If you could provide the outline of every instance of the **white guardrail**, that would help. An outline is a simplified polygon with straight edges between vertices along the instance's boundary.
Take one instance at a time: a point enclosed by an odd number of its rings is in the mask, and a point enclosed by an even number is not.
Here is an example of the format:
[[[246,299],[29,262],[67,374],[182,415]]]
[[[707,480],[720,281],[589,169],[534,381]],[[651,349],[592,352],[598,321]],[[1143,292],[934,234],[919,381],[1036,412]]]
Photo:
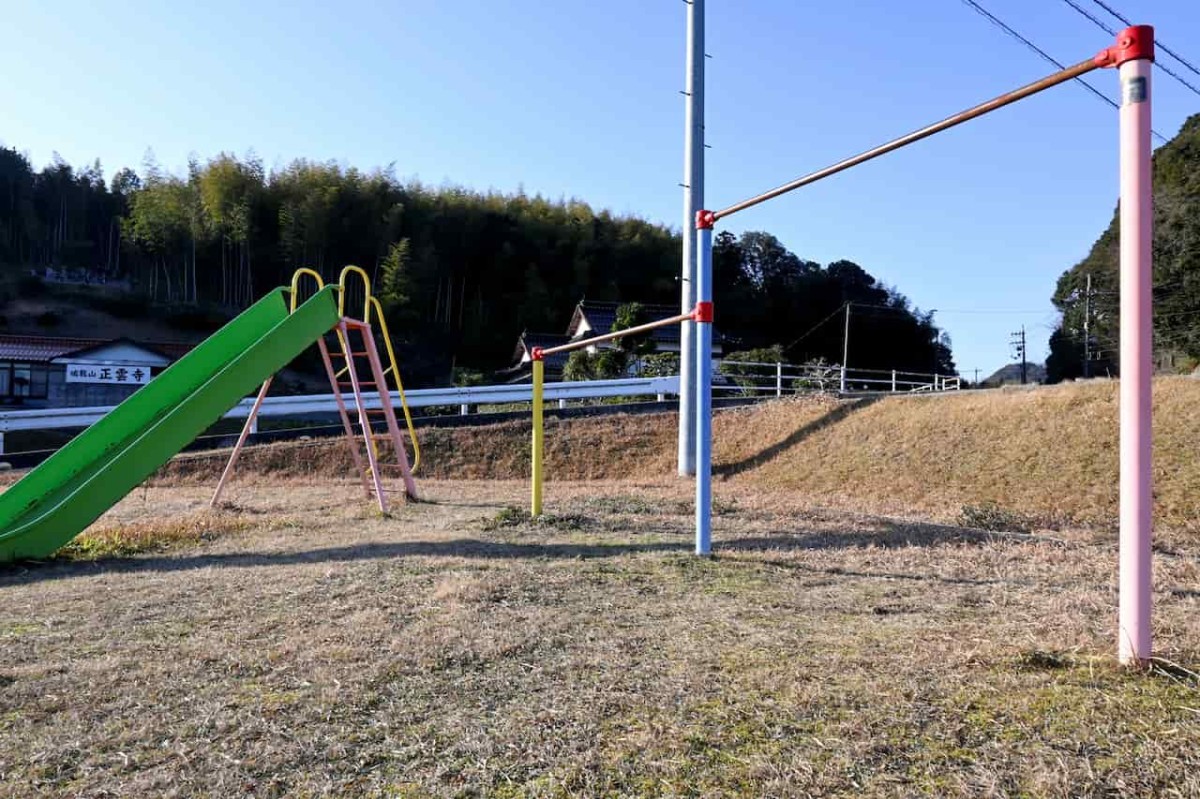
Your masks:
[[[958,390],[959,378],[937,375],[861,370],[842,370],[839,366],[819,367],[770,363],[725,363],[751,373],[715,375],[714,392],[720,395],[739,394],[743,396],[781,396],[811,390],[905,391],[910,392]],[[661,400],[679,393],[679,376],[548,383],[545,387],[545,399],[565,408],[568,401],[630,396],[656,396]],[[528,384],[474,386],[411,390],[405,393],[410,408],[457,407],[464,416],[471,406],[532,402],[532,386]],[[0,454],[4,453],[4,435],[8,432],[88,427],[113,410],[111,406],[0,410]],[[263,404],[258,417],[299,417],[309,415],[336,414],[337,406],[332,394],[268,397]],[[254,398],[245,398],[222,417],[232,419],[247,418]],[[363,392],[366,408],[380,408],[379,392]],[[398,392],[392,392],[393,399],[398,401]]]
[[[545,400],[561,402],[609,397],[654,395],[661,397],[678,394],[679,376],[660,377],[550,383],[545,386]],[[532,402],[532,386],[528,384],[410,390],[404,393],[410,408],[457,406],[465,412],[472,405]],[[14,431],[88,427],[111,411],[113,407],[73,407],[2,411],[0,415],[0,452],[3,452],[3,434]],[[314,414],[337,414],[337,405],[332,394],[270,397],[264,400],[258,417],[290,417]],[[255,398],[245,398],[226,414],[224,418],[246,418]],[[363,392],[366,408],[380,408],[379,392]],[[392,392],[393,399],[398,402],[398,392]],[[347,396],[348,403],[352,405],[353,399]]]
[[[714,391],[745,396],[777,396],[813,391],[822,391],[846,393],[905,392],[937,392],[961,390],[961,380],[958,376],[888,370],[846,368],[836,364],[788,364],[777,362],[751,362],[724,360],[718,374],[714,376]]]

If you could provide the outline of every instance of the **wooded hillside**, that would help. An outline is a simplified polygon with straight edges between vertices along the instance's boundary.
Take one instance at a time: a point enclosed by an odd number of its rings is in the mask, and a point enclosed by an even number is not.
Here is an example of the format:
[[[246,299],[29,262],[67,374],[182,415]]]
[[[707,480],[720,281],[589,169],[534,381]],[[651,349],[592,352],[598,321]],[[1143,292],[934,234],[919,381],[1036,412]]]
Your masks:
[[[1153,155],[1154,206],[1154,325],[1156,362],[1167,371],[1187,371],[1200,362],[1200,113],[1186,121],[1178,135]],[[1063,315],[1061,327],[1051,336],[1051,355],[1046,365],[1051,381],[1082,376],[1084,369],[1084,323],[1088,313],[1087,278],[1091,276],[1090,324],[1092,340],[1092,375],[1116,374],[1119,370],[1119,220],[1115,212],[1113,220],[1093,246],[1087,257],[1060,277],[1053,300]]]
[[[185,175],[173,175],[149,157],[139,173],[124,167],[107,182],[99,162],[80,170],[57,158],[40,172],[17,150],[0,148],[0,262],[35,268],[75,269],[92,281],[126,281],[149,304],[194,306],[234,313],[268,289],[287,282],[296,266],[311,266],[331,278],[348,262],[367,268],[386,302],[394,333],[405,348],[406,369],[416,383],[445,382],[455,366],[490,372],[507,366],[520,330],[561,333],[579,299],[668,304],[679,303],[680,237],[675,230],[635,217],[615,215],[575,199],[555,201],[521,192],[512,195],[399,181],[390,170],[363,171],[338,164],[299,160],[269,172],[258,158],[221,154],[206,161],[192,160]],[[843,260],[824,267],[794,255],[769,233],[719,236],[715,259],[718,322],[730,350],[779,344],[791,359],[841,361],[840,325],[815,326],[847,302],[856,303],[852,341],[855,366],[922,371],[953,371],[948,339],[898,292],[883,285],[858,265]]]

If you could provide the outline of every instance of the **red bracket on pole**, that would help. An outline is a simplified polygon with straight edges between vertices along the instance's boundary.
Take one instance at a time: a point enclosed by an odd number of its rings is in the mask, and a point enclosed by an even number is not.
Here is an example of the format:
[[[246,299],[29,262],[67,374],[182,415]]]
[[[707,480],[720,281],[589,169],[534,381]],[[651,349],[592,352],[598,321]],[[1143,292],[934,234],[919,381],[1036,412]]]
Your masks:
[[[530,354],[533,361],[544,361],[544,348],[540,347],[533,347]]]
[[[1154,46],[1154,30],[1152,26],[1146,25],[1130,26],[1117,34],[1116,44],[1097,54],[1094,60],[1098,67],[1118,67],[1127,61],[1145,59],[1153,61],[1155,57]]]
[[[712,323],[714,316],[714,307],[712,301],[702,301],[697,303],[692,313],[693,321],[699,323]]]
[[[707,210],[701,210],[696,212],[696,229],[713,229],[716,219],[714,212]]]

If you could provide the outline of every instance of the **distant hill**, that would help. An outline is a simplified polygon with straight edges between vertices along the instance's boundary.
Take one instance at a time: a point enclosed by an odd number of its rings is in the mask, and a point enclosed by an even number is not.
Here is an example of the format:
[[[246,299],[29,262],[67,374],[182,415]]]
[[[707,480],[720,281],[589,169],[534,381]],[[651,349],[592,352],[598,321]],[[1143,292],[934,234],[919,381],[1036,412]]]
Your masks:
[[[1012,363],[1001,368],[981,382],[985,387],[995,387],[1021,383],[1021,363]],[[1044,366],[1026,361],[1026,379],[1028,384],[1042,383],[1046,381],[1047,374]]]
[[[1200,113],[1186,120],[1179,133],[1153,155],[1154,199],[1154,286],[1155,363],[1161,371],[1188,372],[1200,362]],[[1119,219],[1117,214],[1084,259],[1061,276],[1052,300],[1063,314],[1061,326],[1050,338],[1051,354],[1047,362],[1048,379],[1054,382],[1082,375],[1084,359],[1084,329],[1087,277],[1091,276],[1092,375],[1117,373],[1119,328]]]

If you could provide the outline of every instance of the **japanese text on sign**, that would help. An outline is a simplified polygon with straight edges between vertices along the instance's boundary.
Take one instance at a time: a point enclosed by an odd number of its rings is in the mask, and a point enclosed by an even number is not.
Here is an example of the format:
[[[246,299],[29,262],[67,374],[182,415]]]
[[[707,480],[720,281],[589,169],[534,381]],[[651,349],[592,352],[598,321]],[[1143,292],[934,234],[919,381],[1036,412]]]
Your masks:
[[[151,376],[149,367],[144,365],[112,364],[68,363],[66,367],[66,383],[92,383],[126,385],[143,385],[149,382]]]

